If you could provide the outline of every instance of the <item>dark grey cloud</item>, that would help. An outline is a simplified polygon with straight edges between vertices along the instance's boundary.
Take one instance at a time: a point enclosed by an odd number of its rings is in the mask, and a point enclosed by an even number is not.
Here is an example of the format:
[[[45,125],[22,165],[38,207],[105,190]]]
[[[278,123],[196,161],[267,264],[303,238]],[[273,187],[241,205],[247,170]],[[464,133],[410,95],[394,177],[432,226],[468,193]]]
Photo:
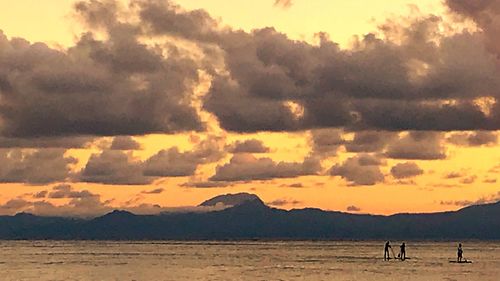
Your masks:
[[[56,182],[64,181],[71,176],[71,171],[69,166],[76,163],[77,159],[65,156],[65,149],[42,149],[31,151],[16,149],[9,150],[5,149],[0,149],[0,161],[2,164],[0,167],[0,182],[7,183],[16,183],[39,184],[41,185]]]
[[[148,184],[161,177],[178,177],[193,176],[199,165],[219,161],[225,154],[222,141],[218,137],[209,136],[200,142],[190,151],[182,152],[176,147],[162,150],[143,161],[133,158],[131,152],[120,150],[103,150],[102,152],[92,155],[85,166],[76,177],[76,181],[110,184],[141,185]]]
[[[218,161],[225,155],[224,146],[220,139],[216,137],[210,136],[208,138],[198,143],[192,151],[181,152],[175,147],[166,150],[162,150],[148,159],[144,163],[144,175],[156,177],[177,177],[190,176],[194,174],[199,165]]]
[[[455,133],[448,137],[447,141],[453,144],[461,146],[492,146],[498,144],[498,136],[496,132],[480,131],[472,132],[468,133],[464,132],[460,133]]]
[[[440,35],[439,28],[442,19],[434,15],[416,17],[413,21],[387,21],[378,31],[358,39],[350,49],[342,49],[323,34],[318,45],[292,39],[272,28],[257,29],[247,32],[224,26],[203,10],[187,11],[167,0],[136,0],[126,7],[117,1],[90,0],[77,2],[74,9],[89,29],[73,47],[63,51],[55,50],[41,43],[31,44],[21,39],[10,39],[0,35],[0,79],[2,135],[16,137],[84,135],[135,135],[200,130],[204,127],[192,105],[193,89],[199,81],[198,71],[203,70],[213,77],[209,92],[203,99],[203,108],[214,114],[224,129],[237,132],[288,131],[324,128],[344,128],[348,130],[426,131],[479,130],[500,130],[500,77],[498,67],[498,2],[483,0],[480,5],[465,0],[446,0],[452,10],[475,20],[482,29],[477,32],[464,31],[453,35]],[[152,46],[140,42],[141,37],[185,39],[201,52],[203,58],[196,59],[174,40]],[[477,100],[486,98],[494,102],[486,109],[478,104]],[[94,36],[95,30],[106,35],[104,41]],[[351,146],[355,150],[374,150],[378,148]],[[291,101],[299,109],[300,114],[290,108]],[[380,30],[388,36],[377,36]],[[282,5],[291,1],[276,1]],[[402,31],[399,37],[395,30]]]
[[[90,146],[94,139],[93,137],[78,136],[76,137],[48,137],[26,138],[18,138],[0,137],[0,148],[64,148],[68,149],[73,148],[86,148]]]
[[[137,150],[141,149],[141,145],[133,138],[129,136],[116,136],[118,137],[114,137],[110,147],[111,150]]]
[[[335,156],[339,148],[346,142],[343,138],[341,130],[335,129],[320,129],[318,130],[312,130],[311,133],[312,137],[311,142],[312,150],[312,154],[320,157],[324,157]]]
[[[393,132],[369,131],[362,131],[360,132],[356,132],[352,141],[347,142],[345,145],[347,151],[360,153],[361,152],[369,153],[374,152],[379,152],[383,151],[387,144],[397,138],[397,134]]]
[[[358,50],[340,50],[331,42],[325,41],[318,47],[290,40],[286,36],[271,29],[262,29],[249,34],[233,34],[220,44],[226,53],[225,58],[231,77],[216,77],[205,102],[205,108],[215,114],[225,129],[241,132],[298,130],[321,127],[340,127],[356,129],[379,129],[393,131],[418,130],[433,130],[444,131],[474,129],[493,129],[498,126],[493,115],[488,115],[472,101],[475,97],[498,95],[498,74],[495,64],[495,57],[485,51],[474,34],[462,34],[443,39],[440,45],[434,45],[429,41],[405,43],[408,45],[396,45],[371,35],[364,38]],[[409,78],[411,70],[408,65],[414,61],[418,61],[430,68],[426,75],[415,80]],[[415,43],[431,46],[434,57],[424,58],[417,52],[412,52]],[[291,100],[303,107],[304,114],[299,118],[285,104]],[[449,99],[456,99],[455,103],[448,103]]]
[[[310,158],[306,158],[303,163],[297,162],[276,162],[269,158],[257,158],[250,154],[235,154],[228,164],[220,165],[216,168],[216,173],[209,179],[212,181],[239,181],[266,180],[276,178],[292,178],[309,175],[317,175],[321,170],[321,166],[318,159]]]
[[[32,44],[22,39],[16,38],[10,40],[0,31],[0,45],[3,49],[0,53],[0,96],[3,102],[0,108],[0,116],[2,120],[1,132],[4,136],[15,137],[41,137],[79,135],[137,135],[151,133],[172,133],[182,131],[201,130],[203,126],[195,110],[190,103],[193,93],[192,89],[198,81],[197,64],[174,47],[166,49],[159,46],[151,47],[139,42],[136,27],[123,23],[108,25],[104,31],[107,35],[105,40],[96,39],[92,32],[84,33],[75,45],[65,50],[56,50],[42,43]],[[100,5],[101,1],[90,1],[88,6]]]
[[[482,30],[484,34],[484,40],[489,50],[496,54],[500,54],[500,41],[498,38],[498,30],[500,30],[500,3],[496,0],[445,0],[445,2],[452,11],[456,13],[472,19]]]
[[[139,185],[149,184],[153,182],[154,178],[145,176],[143,173],[143,164],[141,161],[133,159],[128,153],[116,150],[105,150],[98,154],[93,154],[90,158],[85,166],[78,176],[77,181],[97,183],[108,184]]]
[[[141,19],[140,31],[149,35],[170,35],[193,41],[206,51],[207,56],[218,54],[227,67],[228,75],[219,75],[214,67],[208,67],[208,71],[215,76],[210,91],[205,100],[204,107],[215,114],[225,129],[241,132],[297,130],[323,127],[338,127],[394,130],[438,130],[443,131],[458,130],[493,129],[498,126],[496,106],[493,114],[487,114],[474,101],[475,97],[498,97],[497,87],[499,83],[494,55],[487,51],[482,39],[484,34],[465,32],[447,36],[439,35],[440,18],[435,16],[422,16],[411,22],[391,22],[403,31],[398,43],[370,34],[361,39],[350,50],[343,50],[323,35],[319,46],[293,40],[271,28],[259,29],[249,33],[225,27],[202,10],[187,11],[167,1],[136,1],[135,6]],[[287,105],[291,100],[303,108],[303,116],[297,116]],[[384,33],[393,32],[390,23],[382,26]],[[219,47],[220,53],[206,46]]]
[[[424,172],[416,163],[412,162],[407,162],[403,163],[399,163],[392,167],[391,170],[391,174],[397,179],[403,179],[415,177],[423,174]]]
[[[249,139],[251,140],[239,141],[238,141],[230,146],[229,148],[229,152],[234,153],[266,153],[270,152],[270,150],[267,146],[266,147],[262,141],[255,139]]]
[[[411,132],[404,136],[403,136],[389,144],[385,153],[387,157],[395,159],[432,160],[446,159],[446,151],[442,139],[443,135],[441,133],[431,132]]]
[[[175,177],[188,176],[193,175],[197,168],[200,163],[198,159],[193,154],[189,153],[184,153],[180,152],[177,148],[172,148],[168,150],[163,150],[159,152],[155,155],[146,160],[144,164],[144,174],[148,176],[163,177]]]
[[[341,164],[337,164],[332,167],[329,172],[331,176],[339,176],[343,178],[348,181],[352,185],[374,185],[380,182],[384,182],[384,176],[379,167],[382,163],[380,159],[374,156],[367,154],[362,154],[348,159]]]
[[[148,1],[150,0],[138,0],[133,1],[134,7],[138,8],[138,13],[141,20],[148,32],[157,35],[167,34],[184,38],[196,40],[213,40],[219,37],[219,25],[218,21],[211,17],[205,10],[199,9],[188,11],[170,1],[158,0]]]

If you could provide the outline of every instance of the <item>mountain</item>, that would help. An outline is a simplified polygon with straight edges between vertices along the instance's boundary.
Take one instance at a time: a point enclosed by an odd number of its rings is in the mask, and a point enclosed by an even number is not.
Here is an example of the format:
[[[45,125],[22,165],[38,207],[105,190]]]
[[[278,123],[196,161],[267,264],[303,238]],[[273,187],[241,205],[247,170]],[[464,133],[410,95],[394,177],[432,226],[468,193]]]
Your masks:
[[[215,206],[219,205],[230,206],[238,206],[246,202],[250,202],[254,201],[258,203],[264,204],[260,198],[256,195],[247,193],[238,193],[236,194],[232,194],[220,195],[203,202],[200,206]]]
[[[52,217],[41,217],[28,214],[19,214],[15,216],[0,216],[0,239],[51,239],[118,240],[167,240],[278,239],[394,239],[403,240],[416,239],[453,240],[476,239],[500,239],[500,203],[471,206],[458,211],[427,214],[399,214],[390,216],[362,215],[328,211],[310,208],[287,211],[268,207],[255,195],[247,194],[219,196],[206,201],[201,205],[210,206],[221,204],[235,204],[226,209],[204,213],[166,213],[159,215],[137,215],[124,211],[116,211],[90,220]]]

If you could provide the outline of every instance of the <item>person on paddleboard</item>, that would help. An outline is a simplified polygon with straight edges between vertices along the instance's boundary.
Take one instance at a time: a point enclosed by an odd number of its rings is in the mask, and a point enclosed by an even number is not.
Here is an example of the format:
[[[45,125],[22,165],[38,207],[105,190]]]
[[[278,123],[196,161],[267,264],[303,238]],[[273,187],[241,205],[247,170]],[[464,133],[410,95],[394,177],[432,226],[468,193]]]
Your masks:
[[[392,250],[392,248],[389,241],[388,240],[385,244],[384,249],[384,260],[386,260],[390,259],[389,248]]]
[[[399,256],[402,261],[404,261],[406,258],[406,252],[405,247],[406,249],[405,243],[403,242],[400,247],[400,252]]]
[[[460,242],[457,249],[457,262],[462,262],[463,256],[463,252],[462,245]]]

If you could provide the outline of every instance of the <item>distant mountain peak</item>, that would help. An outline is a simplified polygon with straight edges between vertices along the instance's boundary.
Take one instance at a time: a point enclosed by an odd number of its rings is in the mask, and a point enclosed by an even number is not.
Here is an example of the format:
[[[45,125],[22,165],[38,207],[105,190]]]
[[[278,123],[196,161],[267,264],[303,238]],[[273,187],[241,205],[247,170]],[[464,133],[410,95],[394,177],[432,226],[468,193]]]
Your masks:
[[[212,198],[203,202],[200,206],[216,206],[220,205],[229,206],[233,206],[233,207],[242,205],[251,202],[252,204],[265,205],[264,203],[257,195],[248,193],[239,193],[235,194],[230,194],[220,195]]]
[[[121,210],[113,210],[113,211],[103,216],[104,217],[129,217],[134,216],[136,215],[132,213],[127,211]]]
[[[22,217],[31,218],[36,217],[36,216],[30,213],[25,212],[21,212],[16,214],[15,213],[15,217],[19,217],[17,218]]]

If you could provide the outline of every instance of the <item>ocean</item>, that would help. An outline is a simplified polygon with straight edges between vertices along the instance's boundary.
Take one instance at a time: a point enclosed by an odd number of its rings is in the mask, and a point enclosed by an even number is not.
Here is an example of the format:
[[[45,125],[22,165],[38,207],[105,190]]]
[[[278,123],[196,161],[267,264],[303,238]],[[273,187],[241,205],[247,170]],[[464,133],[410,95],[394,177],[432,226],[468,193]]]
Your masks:
[[[448,281],[457,280],[500,280],[500,242],[487,242],[467,241],[463,242],[465,258],[474,262],[470,264],[457,264],[448,262],[456,259],[456,242],[418,242],[406,241],[407,255],[410,259],[403,262],[398,260],[383,261],[383,251],[384,241],[295,241],[191,242],[130,242],[72,241],[0,241],[0,280],[26,281],[30,280],[45,281],[128,280],[174,280],[178,281],[197,280],[332,280],[340,281],[347,280],[444,280]],[[392,246],[397,256],[400,241],[392,241]]]

